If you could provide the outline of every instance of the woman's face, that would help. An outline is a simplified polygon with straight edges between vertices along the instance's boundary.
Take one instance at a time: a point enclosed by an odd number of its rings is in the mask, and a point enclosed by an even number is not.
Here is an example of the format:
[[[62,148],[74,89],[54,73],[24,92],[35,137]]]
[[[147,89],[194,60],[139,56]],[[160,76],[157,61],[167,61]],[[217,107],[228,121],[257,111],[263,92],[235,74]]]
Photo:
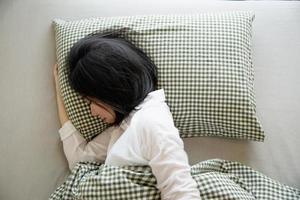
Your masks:
[[[104,103],[97,99],[90,97],[84,97],[85,100],[89,103],[92,116],[95,116],[100,118],[106,123],[111,124],[115,122],[116,116],[115,112],[114,111],[111,106],[108,105]]]

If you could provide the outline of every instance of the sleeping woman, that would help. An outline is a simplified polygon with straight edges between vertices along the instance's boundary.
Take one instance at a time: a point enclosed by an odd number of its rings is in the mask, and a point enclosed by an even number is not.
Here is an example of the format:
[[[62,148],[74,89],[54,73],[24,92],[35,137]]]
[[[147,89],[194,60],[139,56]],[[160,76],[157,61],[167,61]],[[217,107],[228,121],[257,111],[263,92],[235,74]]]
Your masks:
[[[89,35],[79,40],[71,49],[68,55],[67,60],[70,71],[68,78],[72,88],[82,96],[89,106],[91,115],[98,118],[111,126],[88,142],[82,136],[69,119],[63,103],[58,82],[57,64],[54,65],[53,73],[56,87],[58,110],[61,126],[59,132],[63,147],[70,169],[79,161],[94,161],[114,166],[137,165],[149,165],[157,181],[156,187],[160,190],[162,200],[200,200],[200,194],[195,181],[191,175],[187,154],[184,149],[184,144],[174,123],[172,115],[166,101],[163,89],[157,89],[157,67],[143,51],[126,39],[113,34],[96,34]]]

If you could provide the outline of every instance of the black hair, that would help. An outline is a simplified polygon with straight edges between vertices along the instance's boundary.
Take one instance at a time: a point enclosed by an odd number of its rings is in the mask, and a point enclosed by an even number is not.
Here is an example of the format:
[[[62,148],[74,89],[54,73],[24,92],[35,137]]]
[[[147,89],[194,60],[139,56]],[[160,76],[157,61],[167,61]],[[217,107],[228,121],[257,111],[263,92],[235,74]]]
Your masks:
[[[67,57],[67,64],[70,70],[68,76],[69,82],[71,87],[82,96],[89,96],[97,99],[111,106],[116,114],[116,119],[113,125],[119,125],[124,118],[139,104],[144,100],[148,93],[157,89],[157,67],[141,48],[137,47],[131,42],[115,32],[107,32],[105,33],[93,33],[88,35],[81,39],[72,46]]]

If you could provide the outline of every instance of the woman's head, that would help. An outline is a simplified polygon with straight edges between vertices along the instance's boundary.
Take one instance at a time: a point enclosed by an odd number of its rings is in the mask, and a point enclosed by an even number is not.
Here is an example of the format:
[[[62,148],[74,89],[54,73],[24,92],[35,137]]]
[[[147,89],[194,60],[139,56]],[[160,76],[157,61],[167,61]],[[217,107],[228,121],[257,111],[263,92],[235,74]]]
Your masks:
[[[92,116],[98,116],[110,124],[118,124],[146,97],[148,93],[157,89],[157,70],[156,66],[146,54],[139,48],[124,38],[115,33],[102,34],[98,33],[86,36],[73,45],[69,53],[67,60],[70,70],[69,77],[70,86],[81,95],[92,102],[90,106]]]

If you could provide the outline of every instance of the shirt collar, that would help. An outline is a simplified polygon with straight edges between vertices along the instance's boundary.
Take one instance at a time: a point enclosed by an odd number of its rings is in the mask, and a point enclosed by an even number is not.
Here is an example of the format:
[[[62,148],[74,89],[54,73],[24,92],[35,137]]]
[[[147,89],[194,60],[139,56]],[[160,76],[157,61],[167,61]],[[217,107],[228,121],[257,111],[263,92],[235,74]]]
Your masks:
[[[149,93],[148,94],[145,98],[140,104],[135,107],[135,109],[140,109],[145,106],[149,104],[154,101],[165,101],[165,97],[164,90],[162,89],[158,89],[160,90],[156,90]]]
[[[164,102],[165,100],[165,95],[164,90],[163,88],[151,92],[147,94],[147,95],[141,103],[134,108],[136,109],[140,109],[149,105],[150,105],[155,102]],[[133,110],[129,115],[129,116],[124,119],[123,120],[120,125],[120,127],[126,130],[129,125],[130,120],[132,116],[136,111],[137,110]]]

